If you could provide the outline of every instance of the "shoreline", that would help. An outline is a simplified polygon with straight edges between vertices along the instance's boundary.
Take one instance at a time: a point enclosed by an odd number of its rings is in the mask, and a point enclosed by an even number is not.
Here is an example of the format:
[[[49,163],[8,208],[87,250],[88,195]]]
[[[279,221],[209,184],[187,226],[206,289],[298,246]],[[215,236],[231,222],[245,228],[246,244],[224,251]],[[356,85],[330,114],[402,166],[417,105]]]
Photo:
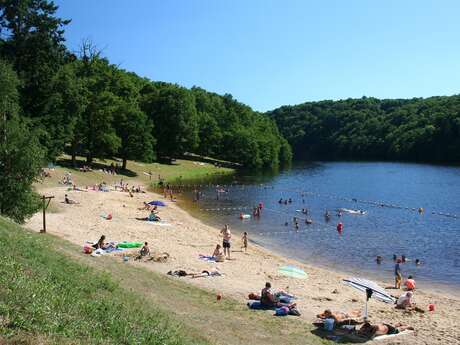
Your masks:
[[[150,192],[143,194],[135,194],[133,198],[122,192],[69,192],[65,186],[43,188],[48,193],[55,195],[57,201],[62,200],[65,192],[73,199],[80,201],[80,205],[59,205],[59,212],[47,214],[48,231],[74,243],[82,246],[85,240],[97,240],[101,234],[105,234],[107,239],[120,242],[124,240],[147,241],[154,252],[167,252],[172,256],[167,263],[128,263],[143,266],[164,274],[168,271],[182,269],[188,272],[198,272],[215,268],[226,275],[220,277],[196,279],[180,278],[184,283],[191,284],[232,297],[242,303],[246,303],[248,293],[259,292],[266,281],[270,281],[275,289],[286,290],[298,297],[298,306],[304,320],[309,323],[315,320],[315,315],[327,309],[349,312],[356,309],[362,310],[364,306],[363,294],[341,283],[341,279],[346,278],[350,275],[331,268],[326,269],[286,257],[274,251],[250,242],[247,254],[238,251],[232,252],[233,260],[220,263],[210,263],[198,259],[198,254],[211,254],[216,244],[221,242],[218,233],[220,229],[210,226],[195,217],[178,205],[165,200],[162,196]],[[444,292],[440,293],[429,289],[419,289],[416,293],[415,301],[424,308],[430,303],[436,303],[436,313],[413,314],[395,310],[393,306],[372,300],[368,303],[372,322],[403,323],[416,327],[417,335],[411,339],[413,344],[445,344],[446,340],[455,343],[457,329],[456,318],[460,311],[460,297]],[[160,226],[136,221],[134,217],[145,216],[146,212],[137,210],[144,201],[155,198],[166,202],[167,206],[159,210],[160,216],[171,226]],[[308,279],[302,280],[281,276],[278,272],[278,267],[289,264],[302,268],[308,275]],[[37,232],[41,227],[41,214],[37,213],[26,225]],[[445,335],[432,343],[430,338],[433,331],[433,323]],[[108,221],[100,217],[101,212],[113,212],[113,219]],[[235,232],[232,243],[233,250],[238,249],[240,242]],[[389,290],[391,294],[398,295],[403,291]],[[386,286],[378,279],[379,284]]]
[[[249,239],[250,243],[277,256],[287,258],[285,259],[293,260],[302,265],[318,267],[326,271],[331,271],[344,276],[360,276],[381,282],[386,281],[393,282],[393,277],[391,273],[385,274],[382,272],[376,272],[356,267],[351,267],[347,269],[336,265],[323,259],[320,259],[314,262],[292,256],[277,249],[260,243],[256,240]],[[445,283],[438,283],[431,280],[423,279],[418,279],[417,283],[419,287],[421,286],[424,290],[439,294],[447,294],[453,297],[460,298],[460,285]],[[214,228],[218,228],[219,226],[218,222],[214,219],[205,217],[206,214],[197,209],[193,209],[193,202],[186,197],[181,196],[178,200],[178,206],[193,217],[207,225]],[[244,230],[237,228],[232,228],[232,233],[238,233],[240,236]]]

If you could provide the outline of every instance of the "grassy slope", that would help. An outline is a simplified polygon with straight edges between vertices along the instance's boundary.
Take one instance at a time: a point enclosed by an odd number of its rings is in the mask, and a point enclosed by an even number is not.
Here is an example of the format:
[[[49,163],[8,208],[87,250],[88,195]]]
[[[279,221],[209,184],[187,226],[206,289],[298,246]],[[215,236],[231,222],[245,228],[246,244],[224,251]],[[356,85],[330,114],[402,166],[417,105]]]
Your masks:
[[[77,170],[71,168],[69,156],[63,156],[57,163],[58,166],[52,174],[52,178],[45,179],[45,184],[55,184],[68,170],[78,177],[76,181],[78,185],[82,185],[96,183],[103,181],[110,183],[118,181],[122,178],[126,181],[132,179],[143,183],[147,185],[151,183],[158,183],[158,174],[167,182],[176,182],[181,178],[185,181],[189,180],[202,179],[214,176],[233,174],[234,170],[229,168],[217,167],[208,163],[202,163],[186,160],[178,160],[172,164],[148,163],[143,163],[132,161],[128,161],[127,170],[120,175],[113,176],[97,170],[103,167],[109,168],[112,162],[118,163],[112,160],[103,160],[95,159],[94,164],[95,168],[93,172],[81,173]],[[84,160],[80,157],[78,161],[79,166],[84,165]],[[152,173],[151,178],[143,173]]]
[[[0,219],[0,296],[0,336],[8,343],[39,343],[34,339],[41,338],[42,343],[104,344],[206,344],[199,336],[186,336],[187,331],[180,327],[178,323],[170,321],[165,313],[152,306],[145,308],[144,301],[133,293],[121,288],[108,274],[96,271],[88,266],[78,263],[54,249],[57,240],[25,231],[13,224]]]
[[[321,344],[323,340],[311,335],[309,325],[294,317],[280,318],[271,316],[270,312],[250,311],[243,304],[226,297],[218,303],[214,293],[188,285],[179,278],[172,278],[147,270],[140,265],[122,263],[120,259],[110,257],[94,258],[80,254],[80,248],[54,236],[32,233],[0,218],[0,309],[0,343],[15,344],[239,344]]]

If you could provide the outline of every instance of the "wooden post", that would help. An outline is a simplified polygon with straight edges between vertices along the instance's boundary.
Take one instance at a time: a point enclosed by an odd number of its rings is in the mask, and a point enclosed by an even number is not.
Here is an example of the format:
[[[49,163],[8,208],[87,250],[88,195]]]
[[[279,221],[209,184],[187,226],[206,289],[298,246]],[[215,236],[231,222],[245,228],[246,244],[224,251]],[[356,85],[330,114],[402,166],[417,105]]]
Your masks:
[[[48,207],[50,203],[52,198],[54,198],[54,196],[44,196],[43,194],[42,198],[43,216],[43,229],[39,232],[44,233],[46,233],[46,210]],[[47,204],[46,201],[46,200],[48,200]]]

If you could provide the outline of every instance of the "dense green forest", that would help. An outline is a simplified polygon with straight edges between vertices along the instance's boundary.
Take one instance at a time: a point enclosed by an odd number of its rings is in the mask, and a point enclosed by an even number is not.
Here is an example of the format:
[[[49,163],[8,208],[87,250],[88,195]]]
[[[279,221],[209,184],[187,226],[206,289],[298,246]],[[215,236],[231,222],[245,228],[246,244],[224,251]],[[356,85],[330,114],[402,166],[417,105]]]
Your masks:
[[[3,98],[3,115],[9,119],[16,113],[27,126],[36,133],[49,161],[53,161],[65,151],[73,156],[83,155],[90,164],[94,158],[121,157],[124,168],[128,159],[147,161],[177,158],[188,152],[235,162],[250,168],[273,167],[291,161],[291,150],[287,142],[279,133],[274,121],[227,95],[222,96],[196,87],[189,89],[174,84],[151,81],[110,63],[90,41],[83,41],[75,54],[65,46],[64,29],[71,21],[56,17],[57,7],[51,1],[39,0],[1,0],[0,5],[0,64],[4,70],[13,70],[19,80],[17,85],[2,77],[1,86],[8,88],[17,88],[19,97],[15,99]],[[16,109],[13,113],[8,107]]]
[[[336,101],[309,102],[294,106],[284,106],[267,113],[277,124],[280,131],[292,146],[295,159],[321,160],[340,159],[373,160],[401,160],[427,162],[441,162],[456,163],[460,162],[460,95],[439,97],[406,99],[387,99],[381,100],[374,98],[351,99]]]

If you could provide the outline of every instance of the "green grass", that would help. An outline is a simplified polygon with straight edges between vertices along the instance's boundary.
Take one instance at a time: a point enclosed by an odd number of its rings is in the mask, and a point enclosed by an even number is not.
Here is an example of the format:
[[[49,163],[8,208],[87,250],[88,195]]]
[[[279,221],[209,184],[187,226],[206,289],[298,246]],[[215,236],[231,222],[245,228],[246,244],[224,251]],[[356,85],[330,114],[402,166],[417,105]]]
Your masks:
[[[0,295],[0,336],[11,340],[40,335],[46,339],[48,343],[60,343],[68,341],[79,344],[206,344],[200,338],[187,336],[185,331],[178,323],[173,321],[162,311],[150,306],[146,308],[142,300],[134,294],[122,288],[106,273],[98,272],[88,266],[77,263],[70,258],[53,250],[50,241],[45,237],[23,231],[13,224],[0,220]]]
[[[270,312],[248,310],[244,303],[225,296],[221,302],[216,301],[216,293],[186,284],[186,278],[173,278],[150,271],[140,264],[126,264],[118,257],[107,257],[94,258],[81,254],[81,248],[57,237],[30,232],[0,217],[0,344],[210,344],[255,344],[330,344],[311,334],[312,326],[304,321],[294,317],[281,318],[272,316]]]
[[[57,162],[57,168],[51,172],[52,177],[44,179],[43,185],[56,185],[66,172],[70,171],[74,177],[77,185],[88,185],[104,181],[108,183],[112,183],[118,181],[122,178],[129,183],[130,180],[137,181],[149,185],[153,183],[157,183],[159,174],[167,183],[176,183],[179,181],[188,181],[201,180],[214,177],[230,175],[234,173],[234,169],[222,167],[217,167],[208,163],[201,163],[189,160],[178,160],[171,164],[149,163],[144,163],[132,161],[128,161],[127,170],[115,176],[100,172],[99,169],[110,167],[111,162],[115,164],[118,162],[108,159],[106,160],[94,159],[94,171],[84,173],[71,167],[71,161],[69,156],[63,155]],[[81,157],[78,157],[78,166],[83,166],[85,160]],[[144,173],[151,173],[151,178]]]

